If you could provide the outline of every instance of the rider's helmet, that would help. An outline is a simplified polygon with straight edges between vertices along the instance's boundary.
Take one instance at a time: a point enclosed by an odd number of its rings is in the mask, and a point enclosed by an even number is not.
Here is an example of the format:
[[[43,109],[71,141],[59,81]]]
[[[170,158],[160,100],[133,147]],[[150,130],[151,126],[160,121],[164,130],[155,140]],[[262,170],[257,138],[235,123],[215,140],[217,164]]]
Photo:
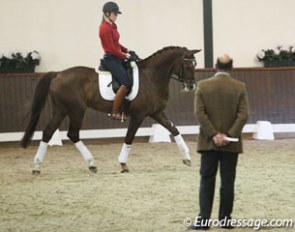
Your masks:
[[[103,13],[109,13],[113,12],[118,14],[122,14],[121,13],[119,9],[119,6],[114,2],[108,2],[104,4],[103,9]]]

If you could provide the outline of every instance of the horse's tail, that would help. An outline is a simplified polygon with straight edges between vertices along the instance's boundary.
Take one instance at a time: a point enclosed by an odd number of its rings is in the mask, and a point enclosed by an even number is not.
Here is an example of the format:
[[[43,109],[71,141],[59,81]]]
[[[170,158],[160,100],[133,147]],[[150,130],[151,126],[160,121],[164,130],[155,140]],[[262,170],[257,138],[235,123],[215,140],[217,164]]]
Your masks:
[[[44,106],[46,102],[47,96],[48,95],[51,81],[56,75],[56,73],[54,72],[50,72],[48,73],[47,73],[41,78],[36,87],[34,96],[30,112],[29,111],[30,116],[29,121],[26,127],[24,136],[23,137],[21,141],[21,147],[26,148],[29,144],[33,135],[40,117],[40,115]]]

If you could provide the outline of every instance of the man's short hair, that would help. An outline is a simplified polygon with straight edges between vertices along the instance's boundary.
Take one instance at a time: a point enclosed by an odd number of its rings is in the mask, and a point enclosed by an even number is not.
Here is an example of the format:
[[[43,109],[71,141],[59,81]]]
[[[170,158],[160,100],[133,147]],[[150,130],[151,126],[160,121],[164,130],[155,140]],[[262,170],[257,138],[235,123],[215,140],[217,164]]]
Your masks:
[[[218,57],[216,65],[216,68],[220,70],[231,70],[233,66],[233,60],[227,55],[223,55],[225,56]]]

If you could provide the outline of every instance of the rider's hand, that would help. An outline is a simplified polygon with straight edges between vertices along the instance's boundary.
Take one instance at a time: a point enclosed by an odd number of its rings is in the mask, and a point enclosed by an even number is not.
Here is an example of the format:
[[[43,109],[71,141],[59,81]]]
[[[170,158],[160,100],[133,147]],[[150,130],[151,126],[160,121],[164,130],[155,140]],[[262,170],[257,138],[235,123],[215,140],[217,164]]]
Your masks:
[[[130,53],[126,56],[128,57],[128,61],[133,62],[131,61],[137,62],[138,60],[138,59],[137,55],[131,54]]]
[[[136,55],[135,51],[129,50],[128,49],[128,54],[132,55]]]

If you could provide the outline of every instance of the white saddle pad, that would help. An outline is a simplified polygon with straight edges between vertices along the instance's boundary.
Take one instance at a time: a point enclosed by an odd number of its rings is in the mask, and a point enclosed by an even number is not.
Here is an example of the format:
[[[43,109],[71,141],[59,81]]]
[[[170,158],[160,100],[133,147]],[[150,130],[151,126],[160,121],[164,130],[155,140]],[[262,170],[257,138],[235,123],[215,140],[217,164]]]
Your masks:
[[[96,72],[100,75],[98,75],[99,89],[99,91],[103,99],[111,101],[113,101],[115,97],[115,93],[113,92],[112,85],[108,85],[112,82],[112,77],[110,72],[106,71],[101,71],[97,69],[96,68]],[[131,62],[131,64],[133,72],[133,85],[129,95],[125,98],[129,100],[130,101],[131,101],[137,96],[139,87],[139,75],[138,68],[135,62]]]

